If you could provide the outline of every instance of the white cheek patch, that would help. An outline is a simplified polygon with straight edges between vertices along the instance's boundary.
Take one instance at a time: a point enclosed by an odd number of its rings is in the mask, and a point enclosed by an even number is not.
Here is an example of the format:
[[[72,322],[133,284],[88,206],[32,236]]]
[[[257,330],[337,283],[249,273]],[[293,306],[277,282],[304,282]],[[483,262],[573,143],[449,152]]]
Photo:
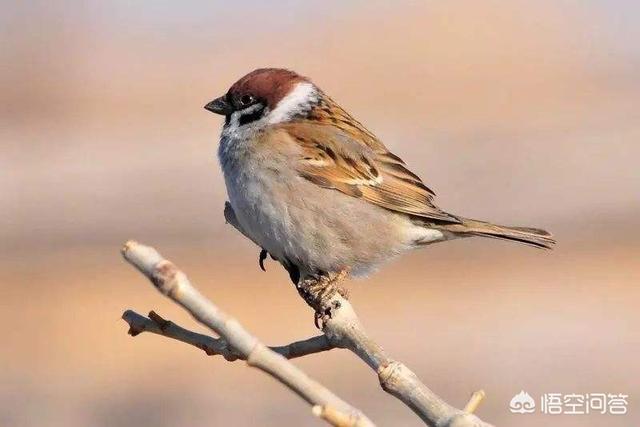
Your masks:
[[[302,82],[297,84],[293,90],[279,102],[275,109],[266,117],[269,124],[274,124],[286,121],[298,114],[306,111],[310,109],[311,105],[318,101],[318,96],[317,90],[313,84],[308,82]]]

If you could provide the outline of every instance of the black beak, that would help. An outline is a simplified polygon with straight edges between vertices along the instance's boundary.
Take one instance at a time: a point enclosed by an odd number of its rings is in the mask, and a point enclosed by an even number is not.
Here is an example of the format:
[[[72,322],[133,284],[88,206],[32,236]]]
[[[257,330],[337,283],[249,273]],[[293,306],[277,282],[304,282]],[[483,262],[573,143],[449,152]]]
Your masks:
[[[222,115],[230,115],[234,110],[232,105],[227,101],[225,95],[210,102],[204,106],[205,109],[214,113]]]

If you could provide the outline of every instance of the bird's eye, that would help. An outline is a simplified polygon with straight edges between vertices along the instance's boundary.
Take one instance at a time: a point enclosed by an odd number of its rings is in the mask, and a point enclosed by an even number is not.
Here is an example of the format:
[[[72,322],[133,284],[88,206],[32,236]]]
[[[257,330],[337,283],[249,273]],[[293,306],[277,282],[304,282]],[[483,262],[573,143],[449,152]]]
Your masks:
[[[251,95],[243,95],[240,99],[240,101],[241,105],[245,107],[251,105],[255,100],[253,96]]]

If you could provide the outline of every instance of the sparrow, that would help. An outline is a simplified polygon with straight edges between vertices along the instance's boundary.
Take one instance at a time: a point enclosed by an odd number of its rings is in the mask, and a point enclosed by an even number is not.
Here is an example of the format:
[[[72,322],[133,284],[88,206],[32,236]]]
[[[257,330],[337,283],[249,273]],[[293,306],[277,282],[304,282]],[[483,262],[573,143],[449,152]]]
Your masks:
[[[364,276],[400,254],[435,243],[466,237],[477,236],[513,241],[548,250],[556,243],[549,232],[536,228],[503,226],[448,213],[434,204],[435,193],[373,134],[334,101],[309,79],[287,69],[263,68],[252,71],[233,84],[226,94],[206,104],[207,110],[224,116],[218,152],[229,199],[225,207],[225,219],[261,248],[260,267],[268,254],[285,267],[294,283],[305,277]]]

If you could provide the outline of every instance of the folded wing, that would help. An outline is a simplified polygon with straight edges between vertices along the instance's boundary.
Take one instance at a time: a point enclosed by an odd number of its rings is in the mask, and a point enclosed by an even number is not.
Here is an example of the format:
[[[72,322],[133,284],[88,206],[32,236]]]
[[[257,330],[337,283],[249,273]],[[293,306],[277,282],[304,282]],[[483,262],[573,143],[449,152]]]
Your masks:
[[[362,143],[352,134],[332,125],[305,121],[280,124],[278,135],[285,135],[300,147],[299,158],[295,165],[300,175],[319,186],[336,190],[353,197],[356,197],[389,210],[428,219],[457,223],[461,222],[458,218],[441,210],[432,203],[434,193],[424,184],[420,178],[409,170],[401,159],[386,149],[378,140],[376,145]]]

